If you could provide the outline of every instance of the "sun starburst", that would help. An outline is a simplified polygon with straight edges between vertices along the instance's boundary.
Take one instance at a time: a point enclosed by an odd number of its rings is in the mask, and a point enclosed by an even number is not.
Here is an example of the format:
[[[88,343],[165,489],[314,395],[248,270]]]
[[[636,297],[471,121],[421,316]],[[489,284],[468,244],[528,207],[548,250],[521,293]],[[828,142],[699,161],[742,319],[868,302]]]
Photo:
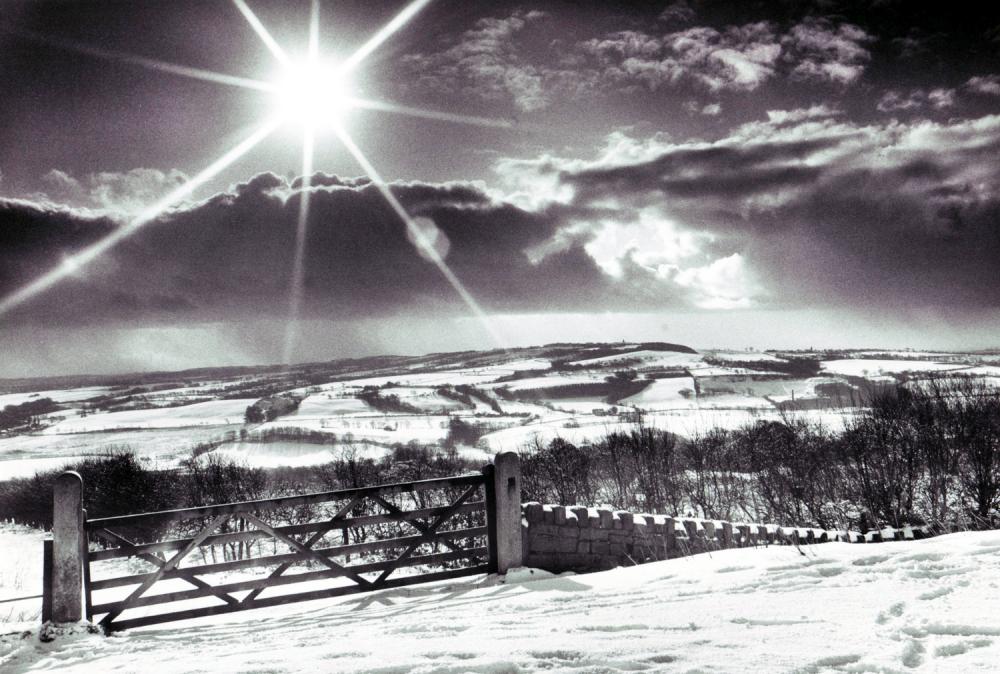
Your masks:
[[[244,0],[231,1],[279,64],[281,74],[272,82],[239,77],[53,39],[25,32],[24,37],[59,48],[95,57],[143,67],[159,72],[262,92],[271,97],[276,109],[251,134],[181,186],[96,243],[63,259],[45,274],[0,300],[0,317],[73,274],[176,205],[254,148],[282,124],[295,123],[302,129],[302,173],[290,290],[288,324],[284,349],[284,362],[291,362],[295,349],[304,293],[304,276],[315,145],[319,131],[332,131],[396,213],[421,256],[432,262],[498,347],[506,346],[497,329],[428,237],[427,232],[410,215],[344,127],[344,116],[353,109],[387,112],[431,120],[500,128],[513,127],[511,121],[460,115],[356,97],[353,92],[353,75],[371,54],[414,19],[431,0],[413,0],[350,55],[338,63],[323,59],[320,54],[319,0],[311,0],[307,57],[301,61],[294,61]]]

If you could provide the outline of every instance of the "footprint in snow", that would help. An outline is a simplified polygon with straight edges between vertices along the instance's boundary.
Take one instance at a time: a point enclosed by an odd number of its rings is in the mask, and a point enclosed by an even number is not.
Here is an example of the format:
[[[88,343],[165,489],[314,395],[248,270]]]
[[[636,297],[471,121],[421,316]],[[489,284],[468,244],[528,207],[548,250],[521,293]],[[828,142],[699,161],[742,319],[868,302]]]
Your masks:
[[[973,649],[992,645],[993,640],[986,638],[966,640],[942,645],[936,648],[934,652],[935,656],[940,657],[949,657],[963,654]]]
[[[904,666],[912,668],[918,667],[923,663],[925,647],[919,641],[911,640],[904,646],[901,657],[901,661]]]
[[[893,604],[886,610],[879,613],[876,619],[876,622],[881,625],[886,623],[893,618],[899,618],[903,613],[905,609],[905,602],[898,602]]]

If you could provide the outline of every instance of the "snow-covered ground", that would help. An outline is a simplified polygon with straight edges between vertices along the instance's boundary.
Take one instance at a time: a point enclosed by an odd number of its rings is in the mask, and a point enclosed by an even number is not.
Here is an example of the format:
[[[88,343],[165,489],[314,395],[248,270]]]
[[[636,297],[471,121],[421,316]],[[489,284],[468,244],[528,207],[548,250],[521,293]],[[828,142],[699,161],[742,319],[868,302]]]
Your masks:
[[[960,364],[931,361],[864,359],[846,359],[823,361],[822,367],[825,371],[838,374],[861,377],[899,373],[940,372],[963,369],[967,366]]]
[[[733,430],[765,420],[778,421],[790,418],[821,424],[829,430],[839,432],[854,414],[852,409],[806,410],[785,413],[779,412],[769,403],[757,409],[745,407],[747,399],[728,396],[717,396],[712,399],[720,403],[717,409],[705,404],[699,409],[679,409],[651,411],[644,416],[643,422],[648,426],[668,431],[684,437],[692,437],[706,433],[714,428]],[[611,432],[630,432],[636,428],[636,423],[619,421],[619,417],[543,410],[544,414],[537,420],[485,434],[480,441],[492,454],[504,451],[520,451],[533,446],[536,441],[544,445],[557,437],[577,445],[599,441]],[[726,406],[727,397],[731,401],[741,401],[739,407]]]
[[[40,644],[36,624],[6,625],[0,637],[0,669],[11,674],[42,671],[271,672],[417,673],[650,672],[781,672],[802,674],[928,672],[996,672],[1000,656],[1000,532],[954,534],[930,540],[869,545],[829,543],[798,551],[791,547],[730,550],[593,574],[557,576],[520,569],[503,581],[483,576],[144,628],[108,637],[81,632]]]
[[[699,354],[650,350],[638,350],[595,358],[573,361],[572,365],[587,367],[613,367],[620,364],[625,364],[632,368],[663,367],[674,368],[695,367],[703,363],[702,358]]]
[[[42,582],[42,542],[45,536],[41,531],[7,523],[0,522],[0,635],[6,632],[5,626],[11,623],[38,620],[41,614],[41,599],[31,599],[20,601],[8,601],[17,598],[41,594]],[[0,671],[4,671],[3,664],[2,646],[0,646]]]
[[[124,411],[105,413],[97,413],[82,417],[69,418],[45,429],[44,434],[53,435],[73,433],[83,433],[121,429],[150,428],[168,428],[197,426],[239,424],[243,422],[246,408],[256,402],[256,397],[246,399],[216,400],[175,407]]]
[[[712,350],[707,352],[712,357],[724,360],[747,362],[787,362],[783,359],[765,352],[749,351],[724,351]]]
[[[106,394],[112,389],[108,387],[86,387],[84,388],[60,389],[21,393],[0,394],[0,408],[10,405],[18,405],[35,400],[48,398],[57,403],[75,402],[85,400]]]
[[[695,388],[693,377],[675,377],[655,380],[652,384],[639,393],[624,399],[622,403],[648,409],[694,409],[697,405],[694,394]]]
[[[188,458],[193,447],[199,443],[220,440],[228,433],[236,433],[243,425],[237,425],[173,428],[93,433],[74,433],[63,435],[47,435],[37,434],[8,437],[0,439],[0,480],[22,477],[29,477],[37,471],[58,468],[79,457],[101,452],[110,447],[128,447],[134,450],[139,457],[153,466],[163,468],[176,467],[181,459]]]

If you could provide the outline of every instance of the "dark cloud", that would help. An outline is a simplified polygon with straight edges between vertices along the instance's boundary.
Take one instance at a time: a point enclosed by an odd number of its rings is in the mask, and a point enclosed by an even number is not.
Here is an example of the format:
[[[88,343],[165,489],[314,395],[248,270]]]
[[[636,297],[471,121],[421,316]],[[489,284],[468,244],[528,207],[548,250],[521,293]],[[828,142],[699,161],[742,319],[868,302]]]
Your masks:
[[[753,303],[766,305],[862,307],[893,314],[912,306],[962,307],[971,312],[1000,308],[1000,230],[1000,170],[994,160],[1000,150],[1000,116],[935,124],[926,120],[870,126],[810,117],[802,111],[772,112],[769,121],[744,125],[716,143],[667,143],[655,139],[641,160],[606,155],[590,165],[548,158],[533,168],[573,190],[564,208],[574,210],[575,228],[563,230],[563,242],[606,230],[609,210],[618,221],[617,240],[628,241],[625,230],[641,226],[641,214],[655,212],[656,224],[649,232],[645,249],[621,245],[616,254],[623,260],[645,256],[647,264],[639,265],[677,283],[687,279],[710,307],[713,288],[724,296],[719,274],[741,272],[743,285],[761,284]],[[684,236],[693,237],[693,250],[687,258],[669,257],[672,249],[683,248]],[[657,230],[673,232],[665,245],[655,239]],[[658,259],[649,250],[658,248],[664,252]],[[531,165],[521,164],[517,170],[530,171]]]
[[[98,259],[5,317],[4,321],[28,321],[53,324],[153,320],[205,321],[258,315],[280,317],[287,313],[293,250],[301,189],[273,174],[261,174],[231,190],[160,217]],[[430,306],[452,313],[465,310],[439,270],[420,255],[407,237],[405,227],[375,187],[364,181],[319,174],[313,176],[305,269],[304,318],[378,316]],[[540,310],[547,307],[580,308],[622,300],[622,296],[589,256],[576,246],[534,265],[523,252],[554,234],[557,222],[545,213],[531,213],[491,199],[474,185],[409,182],[394,184],[392,190],[414,216],[432,221],[450,244],[446,262],[485,308],[500,310]],[[28,201],[0,201],[0,294],[7,295],[118,226],[114,221],[66,208],[45,208]]]

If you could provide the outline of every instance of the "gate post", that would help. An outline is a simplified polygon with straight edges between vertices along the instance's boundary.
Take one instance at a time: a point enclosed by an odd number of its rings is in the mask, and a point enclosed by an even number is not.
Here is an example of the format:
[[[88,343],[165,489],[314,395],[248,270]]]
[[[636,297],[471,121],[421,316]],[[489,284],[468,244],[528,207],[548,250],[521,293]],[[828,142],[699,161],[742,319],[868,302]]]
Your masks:
[[[497,563],[497,573],[504,574],[510,569],[522,566],[523,562],[521,527],[521,475],[519,457],[515,452],[503,452],[496,455],[494,462],[493,489],[495,499]]]
[[[47,589],[51,597],[51,619],[58,623],[79,622],[82,618],[83,557],[85,535],[83,522],[82,491],[83,484],[81,476],[76,471],[66,471],[57,478],[53,491],[53,529],[51,587]]]

